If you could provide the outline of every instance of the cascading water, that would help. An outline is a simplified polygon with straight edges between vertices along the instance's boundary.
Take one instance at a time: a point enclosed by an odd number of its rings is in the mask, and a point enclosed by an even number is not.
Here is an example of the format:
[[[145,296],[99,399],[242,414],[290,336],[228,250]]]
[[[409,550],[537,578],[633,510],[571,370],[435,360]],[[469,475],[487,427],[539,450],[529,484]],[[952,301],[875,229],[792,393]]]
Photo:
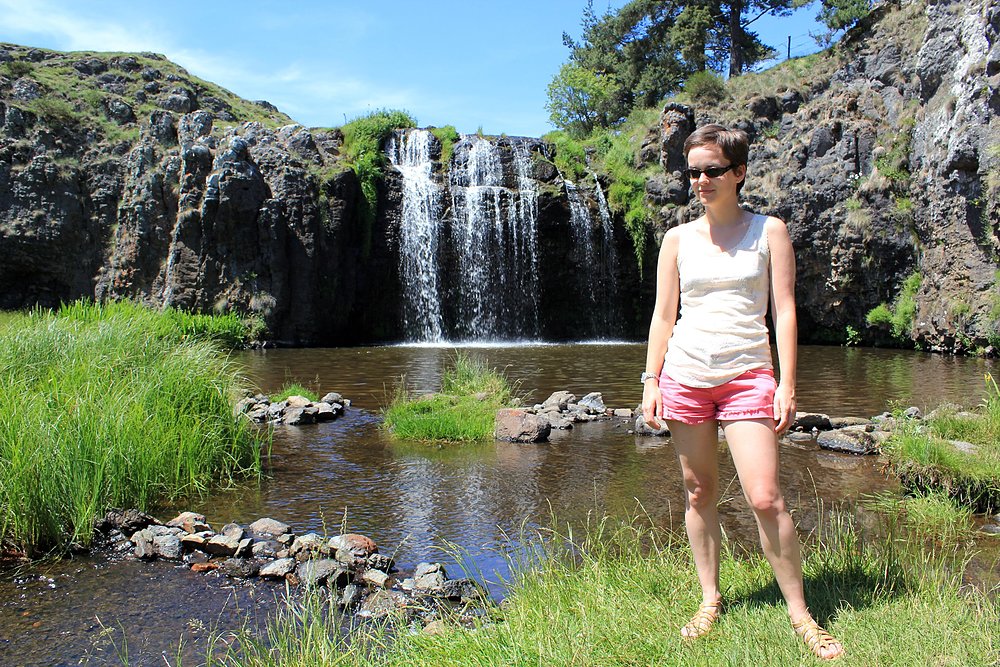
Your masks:
[[[442,212],[442,189],[433,179],[431,152],[432,134],[426,130],[397,131],[390,138],[386,149],[389,159],[402,175],[403,189],[399,261],[402,284],[404,328],[409,338],[427,342],[442,341],[443,327],[439,281],[440,271],[438,252]]]
[[[457,254],[459,275],[456,287],[457,311],[453,329],[457,338],[479,340],[537,337],[538,332],[537,245],[537,186],[531,176],[531,149],[525,142],[510,142],[513,179],[505,179],[502,149],[498,143],[473,134],[462,138],[467,144],[463,165],[457,161],[450,166],[449,183],[453,203],[452,248]],[[513,181],[517,188],[504,186]]]
[[[559,242],[552,226],[546,226],[546,244],[559,243],[556,264],[543,264],[539,238],[540,183],[534,176],[541,143],[527,138],[489,138],[467,134],[454,144],[445,182],[438,174],[435,137],[427,130],[400,130],[393,135],[385,148],[389,159],[402,176],[402,208],[399,235],[399,268],[405,338],[410,342],[487,341],[537,339],[552,326],[541,324],[542,303],[548,309],[569,305],[572,312],[563,313],[558,336],[611,338],[623,332],[617,290],[618,264],[612,219],[596,176],[594,191],[565,182],[570,214],[569,247]],[[570,275],[560,267],[577,266]]]
[[[600,223],[596,225],[583,191],[571,181],[565,181],[565,187],[570,208],[570,217],[572,240],[579,253],[581,281],[579,287],[584,293],[589,331],[581,332],[592,337],[612,335],[621,330],[617,294],[617,257],[615,251],[612,219],[601,186],[595,175],[595,193]]]

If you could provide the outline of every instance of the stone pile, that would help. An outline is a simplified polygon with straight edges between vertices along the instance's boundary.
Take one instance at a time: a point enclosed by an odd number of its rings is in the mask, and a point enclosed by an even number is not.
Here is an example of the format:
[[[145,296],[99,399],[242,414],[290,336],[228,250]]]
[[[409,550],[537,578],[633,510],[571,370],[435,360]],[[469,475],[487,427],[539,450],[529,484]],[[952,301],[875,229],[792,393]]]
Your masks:
[[[303,396],[293,395],[282,401],[272,403],[268,397],[262,394],[258,394],[241,399],[234,408],[234,414],[242,414],[257,423],[296,425],[309,424],[333,420],[342,415],[346,408],[351,405],[351,401],[342,397],[339,393],[329,392],[319,401],[314,402]]]
[[[553,429],[563,430],[572,428],[575,423],[607,420],[616,417],[631,419],[634,412],[630,408],[611,409],[606,406],[601,392],[590,392],[578,400],[576,395],[568,391],[558,391],[553,393],[543,402],[530,407],[500,410],[497,414],[495,436],[499,440],[528,443],[545,441]]]
[[[400,573],[391,557],[381,554],[376,543],[364,535],[348,533],[328,538],[313,532],[296,535],[287,524],[270,518],[261,518],[246,526],[230,522],[215,532],[201,513],[185,512],[165,523],[137,510],[111,510],[96,527],[99,536],[139,559],[183,563],[196,572],[211,572],[235,579],[280,581],[303,587],[323,587],[336,597],[339,607],[346,612],[369,618],[410,621],[421,620],[425,626],[437,620],[455,603],[465,605],[458,621],[463,622],[484,614],[491,602],[487,594],[475,580],[469,578],[449,579],[443,564],[422,562],[407,577]]]

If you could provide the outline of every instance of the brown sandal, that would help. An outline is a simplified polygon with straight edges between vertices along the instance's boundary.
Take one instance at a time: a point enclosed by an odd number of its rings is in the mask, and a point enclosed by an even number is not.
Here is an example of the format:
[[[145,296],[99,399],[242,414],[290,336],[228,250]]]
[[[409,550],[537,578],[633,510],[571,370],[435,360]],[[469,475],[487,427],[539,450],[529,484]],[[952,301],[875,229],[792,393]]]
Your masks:
[[[846,654],[842,644],[824,629],[810,616],[806,617],[798,622],[792,622],[792,627],[795,633],[801,638],[816,657],[825,660],[836,660]],[[827,655],[828,651],[832,650],[837,646],[841,647],[839,651],[831,655]]]
[[[681,635],[686,639],[695,639],[705,635],[710,631],[714,623],[719,617],[721,610],[722,602],[720,600],[713,602],[703,602],[699,607],[696,613],[687,624],[685,624],[681,630]]]

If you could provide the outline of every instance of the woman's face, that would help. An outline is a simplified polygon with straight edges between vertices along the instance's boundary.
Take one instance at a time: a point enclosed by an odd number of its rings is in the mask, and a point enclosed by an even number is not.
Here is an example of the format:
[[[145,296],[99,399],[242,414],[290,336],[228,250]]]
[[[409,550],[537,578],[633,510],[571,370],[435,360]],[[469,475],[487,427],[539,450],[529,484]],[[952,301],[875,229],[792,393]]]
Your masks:
[[[706,205],[717,202],[723,199],[736,198],[738,184],[745,178],[746,167],[742,165],[734,167],[715,177],[710,176],[704,172],[708,169],[729,167],[731,163],[719,146],[712,144],[693,147],[687,154],[688,168],[703,172],[698,178],[690,178],[692,188],[702,203]]]

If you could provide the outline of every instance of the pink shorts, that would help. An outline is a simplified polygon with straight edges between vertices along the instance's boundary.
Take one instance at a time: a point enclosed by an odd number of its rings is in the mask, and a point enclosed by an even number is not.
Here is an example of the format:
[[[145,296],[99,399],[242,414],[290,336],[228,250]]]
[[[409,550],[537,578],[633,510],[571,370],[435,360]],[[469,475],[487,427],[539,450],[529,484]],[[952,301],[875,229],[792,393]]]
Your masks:
[[[659,385],[663,400],[664,419],[677,421],[687,424],[698,424],[709,420],[774,419],[774,396],[776,385],[772,369],[753,369],[724,384],[708,388],[694,388],[676,382],[665,373],[661,373]]]

